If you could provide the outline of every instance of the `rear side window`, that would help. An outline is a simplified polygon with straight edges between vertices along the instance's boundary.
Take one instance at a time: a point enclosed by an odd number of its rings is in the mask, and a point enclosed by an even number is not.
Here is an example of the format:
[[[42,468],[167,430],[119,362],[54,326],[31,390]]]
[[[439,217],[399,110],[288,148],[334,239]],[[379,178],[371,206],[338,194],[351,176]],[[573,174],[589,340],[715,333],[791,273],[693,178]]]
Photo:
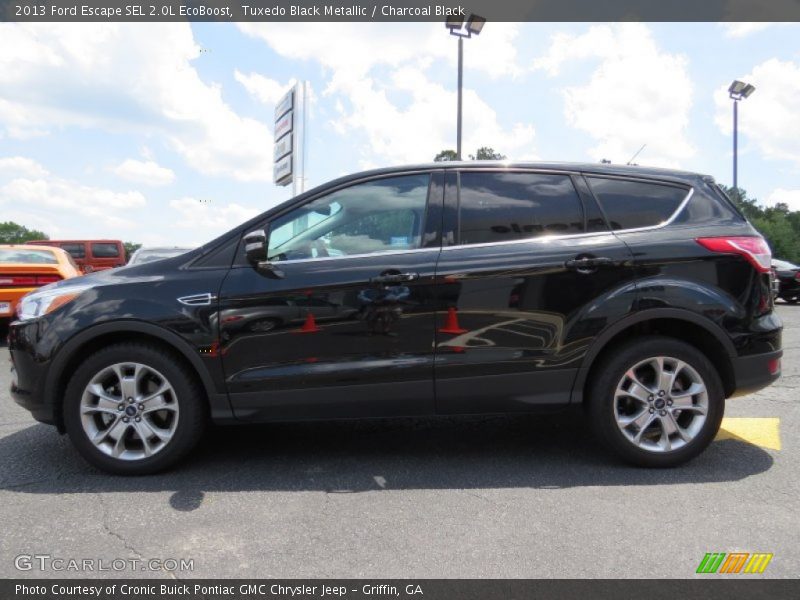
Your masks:
[[[91,246],[92,255],[96,258],[116,258],[120,256],[120,253],[118,245],[113,243],[92,243]]]
[[[80,259],[85,258],[85,248],[84,244],[80,243],[65,243],[60,245],[60,247],[70,254],[73,258]]]
[[[688,194],[688,189],[667,185],[638,181],[592,177],[587,177],[589,184],[605,213],[612,229],[617,230],[657,226],[670,219]]]
[[[529,173],[462,172],[461,177],[459,212],[461,244],[493,243],[541,236],[583,233],[585,229],[582,204],[569,175]]]

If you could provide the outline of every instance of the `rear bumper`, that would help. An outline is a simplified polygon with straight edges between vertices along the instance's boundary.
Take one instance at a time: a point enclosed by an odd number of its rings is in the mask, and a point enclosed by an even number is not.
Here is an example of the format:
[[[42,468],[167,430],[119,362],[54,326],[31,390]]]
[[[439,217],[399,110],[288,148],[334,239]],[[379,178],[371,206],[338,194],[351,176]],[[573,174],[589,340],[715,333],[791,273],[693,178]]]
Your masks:
[[[731,397],[741,396],[753,393],[768,386],[778,379],[781,374],[780,361],[783,354],[782,349],[772,352],[733,358],[732,364],[735,381],[735,388]]]
[[[15,310],[16,305],[21,298],[28,293],[37,289],[38,288],[32,287],[30,288],[6,288],[0,289],[0,303],[10,303],[10,307],[8,312],[0,312],[0,318],[14,318]]]

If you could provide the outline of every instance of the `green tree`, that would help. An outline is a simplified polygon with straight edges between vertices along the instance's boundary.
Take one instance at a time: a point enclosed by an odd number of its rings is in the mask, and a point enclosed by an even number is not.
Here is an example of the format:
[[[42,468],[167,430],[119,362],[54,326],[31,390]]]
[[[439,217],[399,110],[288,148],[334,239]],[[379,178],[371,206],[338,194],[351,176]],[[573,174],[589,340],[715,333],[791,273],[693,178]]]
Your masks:
[[[481,147],[477,150],[475,155],[469,155],[470,160],[502,160],[506,159],[506,156],[494,151],[494,149],[490,147]]]
[[[28,241],[49,239],[49,235],[37,230],[31,230],[26,227],[10,221],[0,223],[0,243],[7,244],[23,243]]]
[[[457,154],[455,150],[450,149],[446,149],[439,152],[434,158],[434,162],[440,162],[453,161],[457,160]]]
[[[126,262],[130,260],[131,255],[137,250],[143,246],[139,243],[129,242],[124,242],[124,247],[126,255]]]
[[[791,211],[786,204],[780,203],[770,207],[765,207],[759,204],[757,199],[748,197],[747,190],[730,188],[723,185],[722,189],[751,223],[768,242],[774,257],[793,262],[800,262],[800,211]]]
[[[477,149],[476,153],[468,155],[470,160],[503,160],[507,158],[506,156],[494,151],[493,148],[484,146]],[[434,158],[434,162],[457,161],[457,154],[455,150],[449,149],[444,149],[437,154]]]

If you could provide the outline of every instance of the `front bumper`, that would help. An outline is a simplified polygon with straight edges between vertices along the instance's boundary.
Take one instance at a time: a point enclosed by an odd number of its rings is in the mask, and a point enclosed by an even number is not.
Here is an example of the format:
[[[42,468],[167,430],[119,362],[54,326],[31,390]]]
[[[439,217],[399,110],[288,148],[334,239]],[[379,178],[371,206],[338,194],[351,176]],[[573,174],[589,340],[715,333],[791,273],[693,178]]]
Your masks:
[[[735,388],[731,397],[741,396],[753,393],[770,385],[780,377],[781,373],[780,361],[783,354],[782,349],[772,352],[733,358],[732,365],[735,382]]]
[[[15,402],[30,412],[35,420],[48,424],[60,426],[55,404],[45,402],[45,396],[44,385],[47,379],[50,362],[42,359],[33,349],[30,341],[34,334],[35,322],[21,324],[17,322],[10,325],[8,338],[9,346],[9,355],[11,363],[11,378],[10,393]]]

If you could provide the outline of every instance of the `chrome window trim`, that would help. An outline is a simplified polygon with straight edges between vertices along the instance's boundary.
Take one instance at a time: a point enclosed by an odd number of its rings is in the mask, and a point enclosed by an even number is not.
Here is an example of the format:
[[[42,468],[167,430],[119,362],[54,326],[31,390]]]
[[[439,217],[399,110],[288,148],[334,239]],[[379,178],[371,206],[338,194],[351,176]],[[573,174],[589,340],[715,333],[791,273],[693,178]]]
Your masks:
[[[577,239],[602,236],[613,236],[615,232],[609,230],[601,232],[591,232],[575,234],[551,235],[547,235],[496,242],[491,242],[472,244],[462,244],[443,247],[441,251],[461,250],[475,248],[485,248],[497,246],[503,246],[523,244],[544,243],[555,241]]]
[[[615,230],[611,229],[609,230],[616,234],[623,233],[633,233],[645,231],[657,230],[665,227],[673,223],[685,208],[694,193],[694,187],[690,187],[685,197],[669,218],[655,225],[636,228],[631,228]],[[686,186],[665,181],[661,181],[653,179],[646,179],[621,176],[609,176],[593,174],[584,174],[585,178],[590,179],[593,175],[595,178],[608,179],[613,179],[625,181],[635,181],[643,183],[648,183],[676,188],[682,188]],[[593,191],[590,184],[587,182],[590,191],[594,197],[604,216],[606,216],[602,204]]]
[[[635,233],[661,229],[674,222],[688,203],[694,192],[694,188],[690,188],[686,196],[668,220],[653,226],[616,230],[610,230],[599,232],[590,232],[574,234],[558,234],[541,236],[496,242],[491,242],[476,244],[465,244],[428,248],[420,248],[397,251],[384,251],[380,252],[356,254],[344,256],[334,256],[299,259],[292,259],[284,261],[274,261],[277,265],[354,258],[362,258],[374,256],[386,256],[408,254],[430,251],[451,251],[457,249],[484,248],[499,246],[504,246],[535,243],[544,243],[556,240],[567,240],[603,236],[612,236],[623,233]]]
[[[455,249],[482,248],[534,243],[538,242],[542,243],[555,240],[565,240],[630,233],[636,233],[661,229],[673,223],[685,208],[694,194],[694,187],[689,187],[686,196],[668,219],[656,225],[643,227],[572,234],[558,234],[517,239],[513,240],[475,244],[463,244],[447,246],[409,249],[394,251],[390,250],[370,253],[363,253],[344,256],[334,256],[293,259],[282,261],[273,261],[279,265],[347,259],[410,254],[424,252],[437,252],[450,251]],[[564,171],[546,169],[504,168],[495,167],[462,169],[455,167],[449,169],[445,166],[443,170],[450,170],[459,171],[463,170],[489,172],[532,172],[536,173],[590,176],[594,175],[601,178],[640,181],[642,182],[681,188],[682,185],[662,180],[605,175],[575,171]],[[434,173],[432,171],[415,170],[401,175],[409,174]],[[357,182],[388,177],[387,176],[366,178]]]
[[[315,257],[298,259],[278,260],[270,261],[277,265],[283,265],[301,263],[359,258],[363,258],[379,256],[381,257],[385,256],[400,255],[427,252],[439,252],[443,249],[440,247],[429,247],[427,248],[416,248],[400,250],[391,250],[368,253],[363,253],[340,256],[335,256]]]

